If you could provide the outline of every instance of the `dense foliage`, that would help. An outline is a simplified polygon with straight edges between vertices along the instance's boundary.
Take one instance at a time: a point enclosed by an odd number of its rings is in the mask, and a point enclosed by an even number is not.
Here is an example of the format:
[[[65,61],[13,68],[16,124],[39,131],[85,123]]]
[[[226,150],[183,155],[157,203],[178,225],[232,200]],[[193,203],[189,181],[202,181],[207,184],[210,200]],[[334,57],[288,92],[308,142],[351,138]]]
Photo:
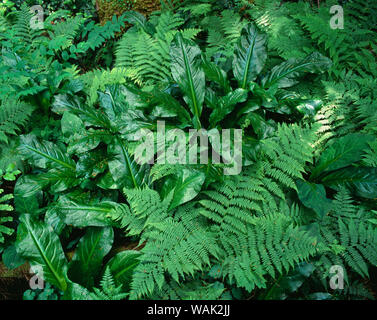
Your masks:
[[[4,1],[0,6],[0,251],[2,263],[10,270],[27,263],[36,270],[41,266],[47,285],[44,290],[27,290],[23,299],[86,299],[90,300],[163,299],[374,299],[369,279],[377,264],[377,82],[376,1],[343,0],[345,29],[330,29],[330,7],[339,3],[334,0],[321,1],[319,8],[309,2],[264,1],[166,0],[147,17],[136,11],[127,11],[100,25],[95,14],[95,2],[85,1],[40,1],[46,12],[43,30],[30,28],[29,1]],[[154,164],[141,164],[137,161],[138,131],[148,129],[152,136],[159,136],[157,123],[163,121],[169,129],[182,129],[188,141],[190,129],[242,131],[242,171],[236,175],[223,174],[228,164],[216,162],[213,154],[206,164],[165,164],[157,161],[161,155],[154,149]],[[344,288],[335,289],[330,286],[333,265],[344,270]]]

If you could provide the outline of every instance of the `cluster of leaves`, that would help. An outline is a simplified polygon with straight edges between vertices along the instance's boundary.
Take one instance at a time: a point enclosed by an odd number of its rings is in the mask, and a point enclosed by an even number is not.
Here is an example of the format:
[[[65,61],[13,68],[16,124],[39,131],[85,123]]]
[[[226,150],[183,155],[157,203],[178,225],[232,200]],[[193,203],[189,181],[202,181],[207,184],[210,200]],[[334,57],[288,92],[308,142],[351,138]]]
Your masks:
[[[9,1],[11,0],[5,0],[3,4],[9,8],[7,9],[20,9],[23,4],[25,4],[29,7],[36,5],[40,5],[45,11],[49,13],[55,12],[62,9],[72,11],[70,12],[74,13],[84,12],[88,14],[94,14],[95,8],[95,0],[86,1],[84,0],[63,0],[65,1],[57,0],[15,0]]]
[[[42,292],[25,292],[25,299],[248,299],[253,296],[262,299],[339,299],[372,298],[362,281],[369,276],[369,267],[377,265],[377,230],[375,224],[377,189],[377,155],[375,55],[374,29],[356,15],[348,30],[333,33],[323,25],[328,8],[314,9],[304,2],[282,4],[278,1],[161,1],[161,10],[147,18],[136,12],[129,11],[101,26],[87,17],[59,11],[49,17],[43,31],[32,30],[25,20],[31,17],[25,4],[15,16],[2,14],[0,21],[2,88],[0,94],[0,169],[7,169],[4,179],[14,181],[14,215],[17,232],[7,226],[2,260],[11,269],[27,261],[33,268],[40,267],[49,286]],[[186,132],[182,139],[190,140],[189,130],[242,129],[242,173],[232,176],[223,174],[229,160],[223,152],[223,164],[219,164],[214,153],[206,164],[160,164],[161,153],[153,147],[153,164],[139,164],[136,150],[140,143],[138,132],[147,128],[155,138],[158,121],[165,121],[166,129],[179,128]],[[333,290],[329,287],[330,271],[334,265],[344,268],[346,291]],[[188,156],[191,150],[179,149],[172,142],[166,147]],[[118,41],[118,33],[127,22],[130,26]],[[220,155],[217,142],[209,139],[210,146]],[[358,7],[356,0],[346,5],[346,11]],[[101,68],[94,69],[94,62],[102,61]],[[339,51],[340,43],[348,49]]]

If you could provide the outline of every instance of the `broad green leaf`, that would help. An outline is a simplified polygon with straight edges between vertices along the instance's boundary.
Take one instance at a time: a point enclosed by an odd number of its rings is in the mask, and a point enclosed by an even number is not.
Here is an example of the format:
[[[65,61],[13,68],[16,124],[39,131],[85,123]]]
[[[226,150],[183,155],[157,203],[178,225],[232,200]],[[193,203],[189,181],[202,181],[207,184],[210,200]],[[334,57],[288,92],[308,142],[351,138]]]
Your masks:
[[[213,111],[210,116],[210,123],[211,127],[215,127],[217,123],[223,120],[226,116],[232,112],[235,106],[239,103],[245,102],[247,98],[247,91],[243,89],[239,88],[234,91],[230,92],[225,96],[217,99],[217,103]]]
[[[108,202],[104,202],[100,203],[84,205],[80,204],[66,198],[61,198],[56,208],[59,217],[63,220],[65,224],[74,226],[79,228],[92,226],[93,227],[104,227],[113,225],[113,221],[108,217],[114,209],[115,211],[116,204]]]
[[[43,184],[39,182],[36,176],[22,176],[17,180],[14,191],[14,201],[17,212],[21,213],[25,213],[34,214],[38,212],[39,206],[38,199],[42,199],[42,190],[44,186]]]
[[[310,179],[312,180],[316,178],[324,172],[330,171],[349,166],[353,163],[361,160],[363,155],[364,150],[366,150],[368,146],[368,142],[371,142],[374,138],[368,135],[357,133],[352,133],[340,138],[336,139],[334,143],[325,150],[321,155],[318,161],[316,166],[312,172]]]
[[[195,198],[200,192],[205,180],[205,173],[200,171],[191,169],[184,168],[180,171],[177,174],[168,178],[165,183],[163,187],[162,192],[165,199],[169,193],[173,191],[173,198],[169,210],[173,209]]]
[[[59,94],[54,97],[54,100],[52,106],[52,111],[58,114],[62,114],[67,111],[69,111],[73,109],[79,109],[80,107],[80,101],[78,97],[77,96],[73,96],[66,94]]]
[[[315,52],[302,59],[290,59],[274,67],[271,71],[262,81],[263,86],[266,88],[271,86],[277,84],[279,88],[285,88],[290,87],[298,83],[297,77],[301,76],[304,73],[318,73],[323,72],[329,69],[332,64],[331,60],[317,52]]]
[[[298,195],[300,200],[305,206],[314,210],[317,214],[320,219],[325,215],[331,210],[332,206],[332,201],[326,197],[326,192],[324,186],[319,184],[314,184],[299,180],[296,183],[298,190]]]
[[[201,57],[201,50],[193,41],[184,39],[180,33],[177,33],[171,45],[170,51],[171,61],[171,70],[173,79],[176,81],[185,96],[185,100],[188,104],[193,115],[193,123],[195,128],[198,129],[201,127],[200,120],[205,94],[205,75],[201,65],[202,60]]]
[[[83,121],[77,116],[71,113],[66,111],[63,115],[61,122],[61,126],[63,135],[68,138],[72,135],[83,133],[85,130]]]
[[[160,90],[156,90],[152,91],[148,97],[150,100],[150,105],[155,107],[152,113],[152,116],[157,117],[177,117],[184,125],[192,120],[191,119],[189,112],[175,99],[169,94]]]
[[[369,199],[377,199],[377,168],[361,167],[346,167],[329,173],[320,180],[325,185],[333,188],[338,189],[338,186],[345,185],[349,187],[357,196]]]
[[[78,284],[71,281],[70,282],[69,280],[67,289],[64,293],[62,300],[71,300],[69,301],[76,300],[81,300],[79,301],[86,300],[93,300],[91,296],[91,292],[86,288]]]
[[[57,234],[60,236],[66,225],[62,219],[60,217],[54,207],[49,207],[51,208],[48,208],[44,217],[44,222],[51,226],[52,226],[56,234]]]
[[[142,254],[140,252],[133,250],[128,250],[120,252],[116,255],[107,263],[106,268],[109,267],[112,274],[117,285],[122,285],[125,292],[127,292],[130,288],[130,284],[132,280],[133,272],[135,268],[139,263],[138,257]]]
[[[57,113],[62,114],[67,111],[76,115],[79,116],[82,121],[84,121],[85,125],[91,125],[97,127],[111,129],[111,124],[109,120],[106,115],[93,107],[86,105],[77,97],[73,97],[67,94],[63,95],[59,95],[55,96],[54,101],[52,105],[52,111]]]
[[[248,84],[250,82],[255,80],[264,67],[267,58],[266,47],[266,35],[260,32],[254,24],[250,23],[243,29],[240,40],[235,49],[235,53],[233,61],[233,72],[235,77],[238,81],[241,88],[246,89]]]
[[[133,25],[136,25],[143,29],[146,32],[150,31],[150,27],[148,22],[144,15],[136,11],[126,11],[122,16],[127,22]]]
[[[103,129],[98,129],[96,130],[91,128],[87,130],[84,130],[80,133],[78,132],[72,135],[67,139],[68,144],[67,151],[68,154],[82,154],[92,150],[98,147],[101,142],[107,143],[111,142],[112,138],[111,134],[107,131]]]
[[[96,178],[99,175],[103,173],[108,170],[108,165],[109,157],[105,154],[103,148],[98,150],[94,150],[90,152],[82,154],[77,162],[76,171],[77,176],[81,178],[92,179]]]
[[[38,167],[43,168],[59,167],[68,169],[74,171],[76,165],[73,160],[66,155],[60,148],[51,142],[47,141],[38,141],[36,137],[30,134],[31,135],[24,135],[20,137],[21,142],[19,150],[24,160],[28,160],[34,165]]]
[[[57,287],[64,292],[67,288],[67,272],[68,264],[63,251],[59,238],[50,226],[45,223],[33,220],[30,215],[26,214],[20,217],[20,224],[18,229],[16,245],[17,251],[23,258],[29,262],[32,267],[36,267],[39,266],[43,268],[43,277],[45,281]]]
[[[3,251],[2,256],[2,261],[6,267],[7,268],[11,270],[18,268],[26,262],[17,252],[16,247],[13,243],[12,245],[10,245]]]
[[[219,66],[212,62],[207,59],[203,58],[203,62],[202,66],[205,73],[206,78],[211,81],[216,82],[223,89],[225,93],[228,93],[231,89],[230,85],[226,72],[219,67]]]
[[[244,118],[244,122],[250,124],[253,129],[259,140],[268,138],[268,137],[272,136],[276,129],[273,122],[271,121],[266,121],[263,117],[258,114],[254,112],[249,112]]]
[[[111,173],[114,180],[119,186],[129,188],[138,188],[142,186],[145,176],[146,166],[142,166],[138,165],[129,152],[123,140],[117,138],[114,143],[110,144],[108,147],[108,153],[114,157],[109,163],[109,169]]]
[[[113,128],[116,128],[119,132],[122,125],[122,115],[126,110],[126,96],[125,87],[117,85],[107,86],[107,87],[105,92],[99,92],[99,102],[102,109],[105,113],[109,122]]]
[[[103,259],[109,252],[111,250],[114,238],[114,233],[112,227],[101,228],[95,227],[91,227],[81,239],[78,245],[72,260],[69,265],[69,274],[72,281],[82,284],[86,287],[90,287],[94,285],[95,278],[97,277],[101,267]]]
[[[43,173],[36,176],[36,180],[39,184],[44,185],[49,185],[51,193],[56,193],[62,192],[74,187],[78,186],[80,183],[80,179],[77,178],[75,171],[64,168],[60,169],[61,168],[57,168],[48,171],[47,173]]]
[[[296,108],[299,112],[305,115],[314,116],[316,115],[318,110],[322,107],[323,104],[321,100],[305,100],[307,101],[302,101]]]
[[[288,298],[290,293],[291,294],[298,291],[300,287],[304,284],[305,280],[312,275],[315,270],[315,268],[313,264],[305,262],[301,262],[295,269],[291,271],[286,275],[284,275],[278,279],[278,280],[267,293],[263,298],[265,300],[284,300]]]

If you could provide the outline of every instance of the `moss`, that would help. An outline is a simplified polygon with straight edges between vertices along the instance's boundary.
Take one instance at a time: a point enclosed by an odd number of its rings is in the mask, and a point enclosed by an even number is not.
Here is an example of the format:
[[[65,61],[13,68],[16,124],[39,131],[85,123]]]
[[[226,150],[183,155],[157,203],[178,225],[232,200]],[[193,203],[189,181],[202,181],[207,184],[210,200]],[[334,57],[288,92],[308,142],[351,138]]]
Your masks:
[[[97,0],[97,8],[101,23],[102,24],[106,23],[107,21],[111,20],[114,14],[118,16],[122,15],[126,11],[130,10],[134,10],[139,12],[146,16],[147,16],[152,12],[160,9],[160,0]]]

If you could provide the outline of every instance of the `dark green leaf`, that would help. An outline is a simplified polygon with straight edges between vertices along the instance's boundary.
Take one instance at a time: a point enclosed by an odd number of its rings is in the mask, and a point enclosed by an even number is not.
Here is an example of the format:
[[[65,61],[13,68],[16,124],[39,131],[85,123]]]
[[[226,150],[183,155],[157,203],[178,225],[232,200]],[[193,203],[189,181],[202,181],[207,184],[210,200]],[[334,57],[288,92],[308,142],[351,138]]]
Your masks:
[[[170,51],[171,59],[171,70],[173,78],[178,84],[185,96],[185,100],[188,104],[192,113],[194,116],[193,123],[195,128],[199,129],[201,127],[200,120],[205,94],[205,75],[201,65],[201,50],[193,41],[184,39],[180,33],[177,33],[172,43]]]
[[[40,142],[34,135],[24,135],[20,137],[21,143],[19,149],[23,159],[27,159],[31,163],[36,166],[41,168],[54,167],[56,166],[68,169],[74,171],[76,166],[73,160],[66,155],[67,154],[54,144],[48,141],[44,141]]]
[[[112,247],[114,237],[114,233],[112,227],[102,228],[91,227],[87,231],[84,237],[82,237],[79,243],[69,267],[69,271],[70,279],[87,287],[90,287],[94,285],[94,281],[100,270],[103,258],[108,254]]]
[[[377,199],[377,168],[361,167],[347,167],[331,172],[322,178],[322,183],[327,186],[337,189],[339,186],[344,185],[349,186],[354,193],[358,196],[369,199]]]
[[[325,215],[331,210],[332,206],[332,201],[326,197],[326,192],[324,186],[319,184],[315,184],[309,183],[305,181],[297,181],[296,183],[298,190],[298,195],[300,200],[305,206],[314,210],[317,214],[320,219]]]
[[[312,172],[310,179],[312,180],[318,177],[321,173],[330,171],[349,166],[353,163],[361,160],[363,155],[363,151],[367,149],[368,143],[375,139],[371,136],[357,133],[352,133],[338,139],[329,147],[322,153],[315,168]]]
[[[210,123],[213,128],[218,122],[219,122],[224,119],[227,115],[231,113],[236,105],[239,103],[245,102],[247,98],[247,91],[239,88],[234,91],[228,93],[226,96],[219,99],[218,98],[216,106],[210,117]]]
[[[324,72],[330,68],[332,64],[331,60],[325,57],[318,52],[314,52],[305,58],[300,60],[295,58],[287,60],[279,65],[275,66],[267,76],[263,79],[262,83],[264,87],[270,87],[273,85],[278,84],[278,88],[285,88],[290,87],[298,83],[297,77],[307,72],[314,73]]]
[[[91,226],[96,227],[101,227],[112,226],[113,224],[112,220],[109,218],[109,214],[114,210],[114,204],[112,203],[104,202],[97,204],[82,205],[75,202],[66,198],[61,198],[56,208],[59,217],[68,225],[72,225],[76,227],[87,227]]]
[[[116,285],[122,285],[125,292],[126,292],[130,289],[130,285],[135,267],[139,264],[138,258],[141,254],[140,252],[133,250],[127,250],[119,253],[110,260],[106,266],[106,267],[110,267],[110,270],[113,275]]]
[[[203,59],[203,63],[202,66],[205,73],[206,78],[211,81],[215,82],[220,85],[221,88],[223,89],[225,93],[228,93],[231,89],[230,85],[226,72],[219,67],[219,66],[212,62],[207,60],[208,59]]]
[[[58,237],[51,227],[45,223],[33,220],[30,215],[24,215],[20,217],[20,223],[17,236],[16,248],[18,253],[29,262],[31,266],[41,266],[43,269],[43,276],[44,280],[64,291],[67,289],[67,271],[68,265]]]
[[[197,196],[201,189],[204,183],[205,179],[205,173],[197,170],[184,168],[175,175],[168,178],[164,184],[162,192],[165,198],[173,189],[173,199],[170,205],[170,209],[176,208],[176,207],[193,199]]]
[[[110,144],[108,147],[108,153],[112,155],[115,158],[109,162],[109,168],[113,178],[116,183],[120,186],[128,188],[137,188],[141,187],[145,177],[146,166],[139,166],[130,154],[123,140],[119,139],[115,139],[116,143]]]
[[[265,48],[266,40],[266,35],[261,33],[255,26],[254,24],[250,23],[243,29],[241,37],[235,50],[235,54],[233,62],[233,72],[235,77],[238,81],[241,88],[246,89],[248,84],[252,81],[254,81],[263,68],[267,58],[266,47]]]

